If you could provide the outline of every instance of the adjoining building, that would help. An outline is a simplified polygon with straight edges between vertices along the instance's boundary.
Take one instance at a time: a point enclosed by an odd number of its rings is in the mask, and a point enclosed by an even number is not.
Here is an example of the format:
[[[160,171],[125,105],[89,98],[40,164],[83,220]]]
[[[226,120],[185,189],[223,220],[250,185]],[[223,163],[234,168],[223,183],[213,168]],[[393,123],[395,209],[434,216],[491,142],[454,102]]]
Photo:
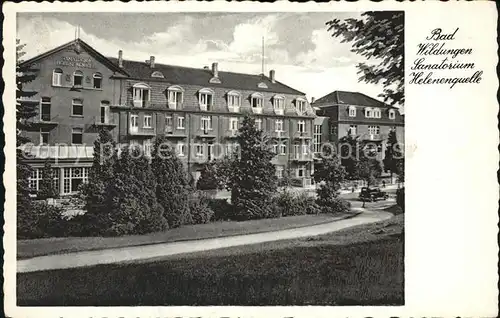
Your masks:
[[[358,92],[335,91],[311,102],[318,116],[315,120],[314,125],[314,145],[329,142],[336,144],[344,137],[349,135],[358,138],[362,141],[376,146],[379,159],[384,159],[387,140],[390,131],[394,130],[399,143],[404,144],[404,116],[398,109],[366,95]],[[315,146],[315,152],[320,149],[318,146]]]
[[[146,154],[150,151],[153,137],[164,134],[172,143],[187,169],[197,179],[203,164],[229,153],[236,147],[235,137],[244,115],[249,114],[255,118],[257,127],[274,140],[272,148],[276,153],[274,160],[279,178],[288,172],[294,184],[300,186],[310,185],[313,168],[312,144],[315,113],[303,93],[278,81],[274,69],[266,76],[219,71],[218,63],[213,63],[211,67],[192,68],[161,64],[152,56],[147,61],[132,61],[124,59],[124,53],[120,50],[115,58],[105,57],[81,39],[77,39],[23,62],[23,64],[33,64],[40,71],[35,80],[26,87],[39,93],[30,99],[39,105],[39,115],[33,119],[33,129],[25,134],[33,141],[33,146],[25,147],[34,156],[25,160],[35,169],[29,183],[33,189],[38,189],[42,178],[41,169],[48,159],[56,171],[56,184],[61,195],[74,194],[81,183],[87,181],[93,155],[93,145],[100,127],[107,127],[118,144],[141,144]]]

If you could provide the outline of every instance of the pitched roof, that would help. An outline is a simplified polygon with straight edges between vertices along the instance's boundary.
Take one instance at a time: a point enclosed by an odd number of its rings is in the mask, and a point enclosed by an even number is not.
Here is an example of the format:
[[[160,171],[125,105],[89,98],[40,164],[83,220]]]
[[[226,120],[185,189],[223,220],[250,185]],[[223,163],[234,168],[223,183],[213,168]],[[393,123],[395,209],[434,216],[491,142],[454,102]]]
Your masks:
[[[333,105],[343,104],[348,105],[354,105],[374,107],[385,107],[394,108],[378,100],[359,92],[335,91],[320,98],[313,103],[313,106],[322,107]],[[329,104],[327,105],[319,105],[321,104]]]
[[[101,62],[106,66],[113,70],[127,75],[125,70],[121,69],[114,63],[93,48],[81,39],[76,39],[66,43],[55,48],[38,55],[27,60],[22,62],[21,65],[25,65],[34,63],[44,58],[53,54],[71,47],[80,47],[94,56]]]
[[[160,71],[164,77],[162,80],[174,84],[187,84],[212,87],[217,86],[227,88],[256,91],[264,91],[289,94],[304,95],[306,94],[277,81],[274,83],[267,77],[263,75],[256,75],[230,72],[218,71],[218,77],[221,82],[220,84],[213,84],[209,82],[213,77],[211,69],[204,69],[179,66],[162,64],[155,62],[154,68],[150,67],[149,63],[129,60],[123,60],[123,69],[133,78],[147,80],[152,79],[151,74],[156,71]],[[118,58],[108,57],[109,60],[118,65]],[[264,82],[268,88],[259,88],[258,84]]]

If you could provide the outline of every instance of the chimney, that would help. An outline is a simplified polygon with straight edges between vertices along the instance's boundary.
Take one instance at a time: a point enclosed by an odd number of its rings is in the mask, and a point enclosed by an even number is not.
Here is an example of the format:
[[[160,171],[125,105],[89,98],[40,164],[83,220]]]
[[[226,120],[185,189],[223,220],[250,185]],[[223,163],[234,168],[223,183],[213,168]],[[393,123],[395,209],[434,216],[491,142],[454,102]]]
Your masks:
[[[315,97],[311,97],[311,103],[312,105],[315,101]]]
[[[155,66],[155,58],[154,56],[150,56],[150,60],[149,63],[151,68],[154,68]]]
[[[275,83],[275,70],[270,70],[269,75],[269,77],[272,83]]]
[[[214,62],[213,64],[212,62],[212,70],[213,76],[217,78],[218,76],[218,63]]]
[[[123,68],[123,52],[124,51],[120,50],[118,52],[118,66],[121,68]]]

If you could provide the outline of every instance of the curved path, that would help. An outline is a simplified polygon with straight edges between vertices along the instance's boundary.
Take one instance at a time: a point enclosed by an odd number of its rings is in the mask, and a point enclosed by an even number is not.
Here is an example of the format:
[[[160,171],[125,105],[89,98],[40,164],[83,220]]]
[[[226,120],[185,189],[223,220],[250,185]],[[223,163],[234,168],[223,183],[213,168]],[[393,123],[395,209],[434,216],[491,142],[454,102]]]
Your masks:
[[[358,216],[333,222],[299,228],[260,233],[217,238],[136,246],[101,250],[85,251],[54,255],[41,256],[17,261],[17,273],[80,267],[147,259],[185,253],[189,253],[235,246],[255,244],[273,241],[293,239],[324,234],[359,225],[381,221],[392,217],[391,213],[378,210],[369,211],[365,209],[356,207],[352,209],[361,212]]]

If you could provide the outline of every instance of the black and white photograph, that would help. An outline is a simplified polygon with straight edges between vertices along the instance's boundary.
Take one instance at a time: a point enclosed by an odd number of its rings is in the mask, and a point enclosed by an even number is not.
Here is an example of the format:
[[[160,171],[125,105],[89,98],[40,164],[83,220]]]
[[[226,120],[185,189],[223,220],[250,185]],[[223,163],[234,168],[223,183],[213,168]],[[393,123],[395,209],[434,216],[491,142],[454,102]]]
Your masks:
[[[4,190],[4,302],[6,317],[79,318],[176,318],[477,317],[494,317],[498,306],[498,161],[498,92],[496,27],[497,13],[489,2],[361,3],[273,3],[184,1],[180,2],[8,3],[3,7],[3,76]]]
[[[17,16],[17,259],[17,302],[20,306],[327,305],[404,305],[404,11],[369,11],[365,12],[267,13],[22,13]]]

